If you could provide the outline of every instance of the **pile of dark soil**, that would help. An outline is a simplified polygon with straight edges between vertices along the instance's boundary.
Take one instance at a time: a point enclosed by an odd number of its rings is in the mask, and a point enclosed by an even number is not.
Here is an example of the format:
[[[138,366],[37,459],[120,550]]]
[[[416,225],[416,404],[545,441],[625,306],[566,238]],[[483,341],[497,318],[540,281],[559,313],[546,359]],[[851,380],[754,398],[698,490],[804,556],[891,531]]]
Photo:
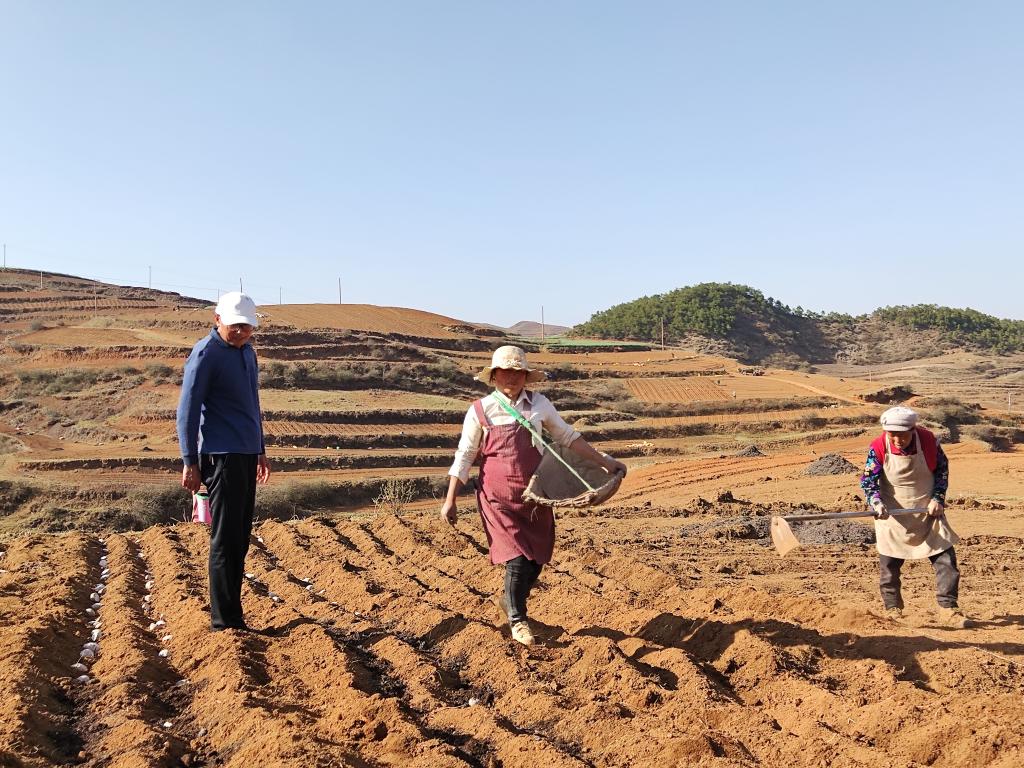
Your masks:
[[[792,530],[802,545],[812,546],[831,545],[872,545],[875,541],[873,526],[845,520],[827,520],[790,524]],[[732,517],[720,518],[687,526],[681,532],[682,536],[699,538],[756,540],[766,546],[772,546],[770,535],[771,517],[742,515]]]
[[[766,516],[760,517],[743,515],[734,517],[718,518],[709,521],[687,526],[681,531],[681,535],[688,537],[720,539],[740,539],[769,540],[770,532],[770,517]]]
[[[845,458],[837,454],[826,454],[810,464],[804,469],[802,474],[812,476],[837,475],[852,473],[860,471],[857,467]]]
[[[802,545],[870,545],[875,543],[874,526],[847,520],[827,520],[801,523],[790,523],[791,529]]]
[[[762,457],[766,455],[755,445],[751,445],[734,454],[737,457]]]

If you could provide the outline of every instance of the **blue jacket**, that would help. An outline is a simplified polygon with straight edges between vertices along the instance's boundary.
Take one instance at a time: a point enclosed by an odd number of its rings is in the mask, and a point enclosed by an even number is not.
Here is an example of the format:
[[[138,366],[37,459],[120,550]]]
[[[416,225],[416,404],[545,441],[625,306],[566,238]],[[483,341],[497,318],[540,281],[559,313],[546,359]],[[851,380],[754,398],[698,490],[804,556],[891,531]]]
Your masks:
[[[258,391],[257,357],[254,348],[248,343],[239,349],[225,342],[215,329],[195,345],[186,361],[177,415],[177,432],[182,456],[186,465],[199,463],[199,454],[263,454],[265,450]]]

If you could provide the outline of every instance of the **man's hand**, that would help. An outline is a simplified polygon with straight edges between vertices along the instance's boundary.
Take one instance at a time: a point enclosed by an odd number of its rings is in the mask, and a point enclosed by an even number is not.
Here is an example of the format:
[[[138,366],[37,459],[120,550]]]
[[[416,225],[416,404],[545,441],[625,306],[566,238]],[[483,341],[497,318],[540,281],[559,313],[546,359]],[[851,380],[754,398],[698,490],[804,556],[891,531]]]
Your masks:
[[[889,518],[889,514],[887,508],[880,500],[876,500],[871,504],[875,519],[882,520]]]
[[[258,458],[256,477],[257,483],[263,485],[268,483],[271,471],[270,466],[265,454],[261,454]]]
[[[928,515],[933,518],[940,517],[944,514],[944,504],[935,499],[931,499],[929,502],[927,507]]]
[[[182,487],[194,494],[198,492],[202,483],[198,464],[186,465],[183,469],[181,484]]]
[[[456,524],[458,515],[457,506],[454,500],[450,501],[446,500],[442,505],[440,512],[441,519],[453,526]]]

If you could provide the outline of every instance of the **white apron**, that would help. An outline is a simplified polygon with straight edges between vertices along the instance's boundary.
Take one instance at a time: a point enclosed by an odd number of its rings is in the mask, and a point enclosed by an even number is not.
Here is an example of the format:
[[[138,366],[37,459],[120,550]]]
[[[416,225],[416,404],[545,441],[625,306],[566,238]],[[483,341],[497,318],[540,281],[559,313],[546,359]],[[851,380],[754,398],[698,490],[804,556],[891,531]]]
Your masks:
[[[924,513],[893,516],[883,520],[875,520],[876,547],[880,554],[903,559],[925,558],[943,552],[958,543],[959,537],[950,527],[944,514],[936,519]],[[890,436],[885,434],[885,452],[880,489],[881,500],[889,510],[927,507],[934,487],[934,475],[928,468],[918,436],[914,436],[918,451],[912,455],[892,455],[890,448]]]

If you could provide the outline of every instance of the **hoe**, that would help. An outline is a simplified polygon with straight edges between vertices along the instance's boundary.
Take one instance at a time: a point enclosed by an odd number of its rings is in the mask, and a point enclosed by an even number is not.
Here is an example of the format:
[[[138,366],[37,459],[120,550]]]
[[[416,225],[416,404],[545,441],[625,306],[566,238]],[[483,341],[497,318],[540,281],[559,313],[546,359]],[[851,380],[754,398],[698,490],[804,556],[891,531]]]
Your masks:
[[[790,527],[788,523],[862,517],[873,517],[874,513],[870,511],[850,511],[852,512],[825,513],[806,515],[780,516],[773,516],[771,522],[771,535],[772,541],[780,556],[785,556],[794,549],[798,548],[800,544]],[[888,515],[893,516],[926,512],[927,508],[904,509],[890,510]]]

